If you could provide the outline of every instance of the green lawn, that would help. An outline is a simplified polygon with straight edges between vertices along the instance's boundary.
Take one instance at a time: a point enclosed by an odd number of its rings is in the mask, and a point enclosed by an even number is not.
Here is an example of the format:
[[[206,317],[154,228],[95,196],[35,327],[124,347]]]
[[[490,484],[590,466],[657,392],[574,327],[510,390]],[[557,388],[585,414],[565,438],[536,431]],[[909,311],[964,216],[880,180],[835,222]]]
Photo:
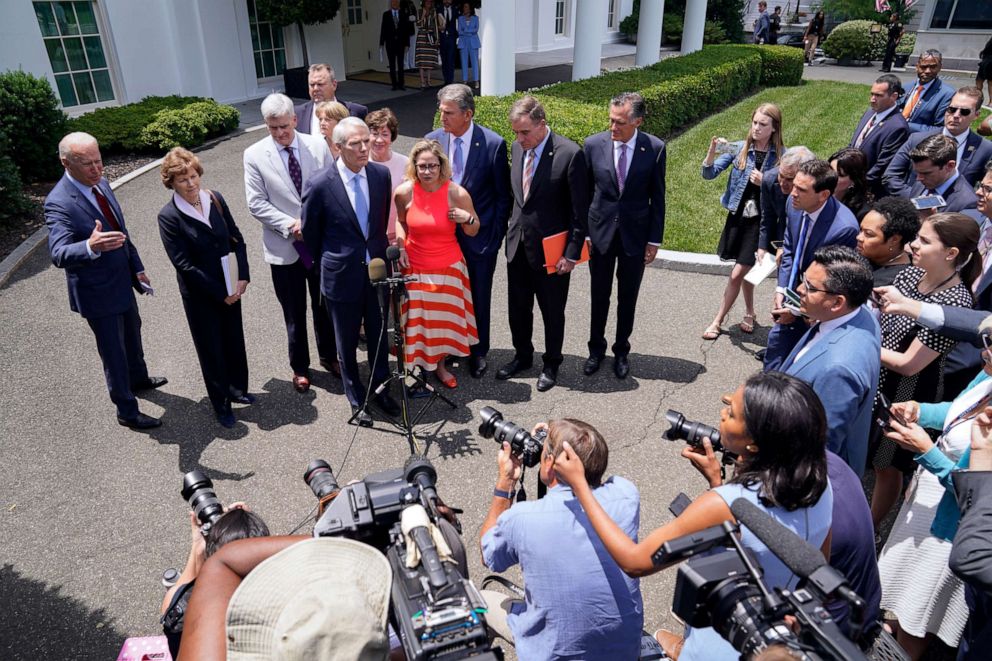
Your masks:
[[[847,145],[861,115],[868,107],[869,85],[822,81],[808,81],[797,87],[768,88],[703,121],[668,143],[666,228],[663,248],[673,250],[714,253],[727,213],[720,205],[719,200],[727,185],[728,171],[723,172],[717,179],[706,181],[701,177],[700,168],[712,136],[717,135],[732,140],[742,140],[749,129],[751,112],[761,103],[774,102],[781,108],[783,115],[783,136],[786,146],[805,145],[823,158]]]

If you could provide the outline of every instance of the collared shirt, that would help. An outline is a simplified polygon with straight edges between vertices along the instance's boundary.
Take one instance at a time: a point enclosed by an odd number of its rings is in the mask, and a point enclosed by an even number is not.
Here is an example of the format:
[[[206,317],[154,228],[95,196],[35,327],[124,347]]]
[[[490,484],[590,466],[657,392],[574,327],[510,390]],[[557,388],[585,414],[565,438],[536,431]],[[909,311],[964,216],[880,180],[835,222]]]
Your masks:
[[[527,601],[515,605],[506,619],[514,636],[517,656],[522,659],[578,658],[589,659],[637,659],[643,620],[643,606],[638,580],[628,577],[611,559],[569,487],[558,483],[540,500],[517,503],[501,514],[496,523],[482,538],[484,563],[493,571],[501,572],[516,564],[521,565],[526,586]],[[639,493],[632,483],[620,477],[613,477],[593,491],[594,497],[627,535],[636,541],[639,523]],[[555,549],[568,551],[556,554]]]
[[[536,174],[542,154],[551,135],[551,131],[549,127],[545,137],[534,149],[534,158],[533,165],[534,173]],[[526,164],[527,150],[524,150],[523,157],[523,165],[521,172],[523,173]]]
[[[793,363],[797,363],[810,349],[832,331],[846,323],[855,317],[860,310],[860,307],[840,317],[827,321],[819,322],[819,330],[805,345],[796,355]]]
[[[359,186],[365,198],[366,209],[370,208],[370,198],[367,174],[365,166],[356,173],[350,170],[344,163],[344,159],[338,159],[335,164],[344,185],[345,190],[354,211],[356,204],[353,179],[359,178]],[[371,261],[370,255],[366,249],[366,263]],[[368,230],[370,219],[366,219],[366,232]],[[361,226],[361,218],[359,222]]]
[[[201,222],[207,226],[212,228],[209,220],[210,204],[210,198],[208,193],[201,189],[199,192],[200,208],[198,209],[185,200],[179,193],[174,192],[174,201],[180,211],[185,214]]]
[[[830,198],[816,210],[812,212],[801,212],[809,217],[809,225],[806,231],[806,239],[804,245],[797,248],[793,248],[793,260],[798,260],[806,256],[805,250],[811,236],[817,220]],[[776,287],[776,293],[784,293],[786,288],[780,287]],[[800,217],[800,231],[802,223],[802,217]],[[796,240],[800,239],[797,235]]]
[[[954,172],[944,183],[937,187],[933,189],[933,193],[939,195],[943,196],[946,191],[951,187],[960,175],[956,167]]]
[[[886,110],[880,112],[876,112],[872,120],[869,121],[869,123],[874,122],[875,126],[891,114],[896,111],[896,106],[894,105]]]
[[[311,114],[310,135],[315,137],[319,136],[323,139],[320,129],[320,120],[317,114],[317,107],[320,102],[314,102],[312,108]]]
[[[622,144],[626,146],[627,152],[627,172],[629,172],[630,165],[634,154],[634,151],[638,134],[638,130],[636,128],[633,135],[627,142],[622,143],[618,141],[612,141],[613,147],[613,152],[614,170],[618,169],[620,153],[620,145]]]
[[[90,203],[95,209],[100,210],[100,207],[92,191],[92,187],[88,187],[84,184],[73,178],[71,174],[66,169],[65,174],[68,179]],[[98,259],[103,252],[93,250],[90,246],[88,239],[85,243],[87,253],[90,259]],[[104,227],[103,231],[109,231],[110,227],[106,227],[106,219],[95,218],[94,220],[99,220]]]
[[[289,146],[298,163],[300,163],[301,171],[302,173],[302,162],[300,156],[299,140],[297,132],[294,131],[294,137],[292,142]],[[284,166],[288,173],[289,163],[289,157],[285,147],[274,140],[273,140]]]
[[[455,183],[461,184],[461,180],[464,178],[465,168],[468,162],[468,156],[471,149],[472,137],[474,134],[474,121],[470,121],[468,128],[460,137],[453,134],[449,134],[448,154],[449,163],[454,171],[455,139],[461,139],[462,143],[462,171],[459,177],[453,177]]]
[[[957,144],[957,154],[956,163],[960,167],[970,130],[966,130],[957,136],[952,135],[945,127],[942,131],[942,135],[949,137],[955,140]]]

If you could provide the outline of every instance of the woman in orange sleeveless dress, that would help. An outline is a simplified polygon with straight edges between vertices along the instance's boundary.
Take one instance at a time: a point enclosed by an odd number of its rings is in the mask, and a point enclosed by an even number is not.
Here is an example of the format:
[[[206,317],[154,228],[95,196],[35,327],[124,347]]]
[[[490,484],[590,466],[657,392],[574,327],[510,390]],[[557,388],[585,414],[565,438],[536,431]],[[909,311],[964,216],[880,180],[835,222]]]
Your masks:
[[[467,267],[456,237],[457,230],[474,237],[479,229],[479,222],[469,194],[465,189],[451,181],[451,168],[439,142],[423,140],[414,145],[407,167],[407,180],[395,189],[394,198],[397,211],[396,238],[400,253],[399,262],[405,273],[416,276],[416,280],[407,284],[407,297],[402,306],[406,348],[405,361],[408,366],[419,366],[428,371],[436,371],[439,380],[448,388],[457,388],[456,378],[445,367],[445,357],[449,355],[468,356],[470,346],[478,342]]]

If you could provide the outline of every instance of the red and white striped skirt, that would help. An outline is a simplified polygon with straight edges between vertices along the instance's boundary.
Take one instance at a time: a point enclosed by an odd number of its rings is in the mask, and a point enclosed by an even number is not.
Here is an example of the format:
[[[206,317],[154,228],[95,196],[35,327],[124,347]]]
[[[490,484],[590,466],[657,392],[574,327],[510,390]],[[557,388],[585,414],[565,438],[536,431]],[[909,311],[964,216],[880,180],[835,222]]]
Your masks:
[[[405,359],[407,366],[418,365],[429,371],[435,370],[438,362],[448,355],[469,356],[469,347],[479,341],[477,332],[469,278],[465,261],[460,260],[449,267],[434,271],[410,271],[418,280],[406,284],[407,294],[401,310],[405,335],[406,348]]]

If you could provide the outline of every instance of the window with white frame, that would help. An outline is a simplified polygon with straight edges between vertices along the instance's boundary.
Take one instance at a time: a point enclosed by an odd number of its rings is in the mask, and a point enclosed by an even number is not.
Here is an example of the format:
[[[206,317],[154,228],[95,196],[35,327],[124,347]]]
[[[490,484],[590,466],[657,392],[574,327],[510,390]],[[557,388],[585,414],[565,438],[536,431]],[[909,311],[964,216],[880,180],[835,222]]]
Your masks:
[[[55,78],[57,91],[63,107],[67,108],[104,102],[115,101],[115,96],[110,71],[97,20],[95,3],[91,1],[46,1],[33,1],[34,9]]]
[[[359,25],[363,23],[363,17],[362,0],[347,0],[347,19],[348,25]]]
[[[555,13],[554,34],[557,36],[565,36],[567,23],[566,20],[566,16],[567,0],[556,0],[555,7]]]
[[[256,75],[259,79],[272,77],[281,75],[286,67],[286,60],[285,47],[282,28],[270,22],[259,19],[256,6],[254,0],[247,0],[247,4]]]
[[[614,31],[618,29],[616,18],[616,10],[617,0],[609,0],[608,6],[607,23],[607,31]]]
[[[930,23],[930,29],[992,30],[992,0],[937,0]]]

